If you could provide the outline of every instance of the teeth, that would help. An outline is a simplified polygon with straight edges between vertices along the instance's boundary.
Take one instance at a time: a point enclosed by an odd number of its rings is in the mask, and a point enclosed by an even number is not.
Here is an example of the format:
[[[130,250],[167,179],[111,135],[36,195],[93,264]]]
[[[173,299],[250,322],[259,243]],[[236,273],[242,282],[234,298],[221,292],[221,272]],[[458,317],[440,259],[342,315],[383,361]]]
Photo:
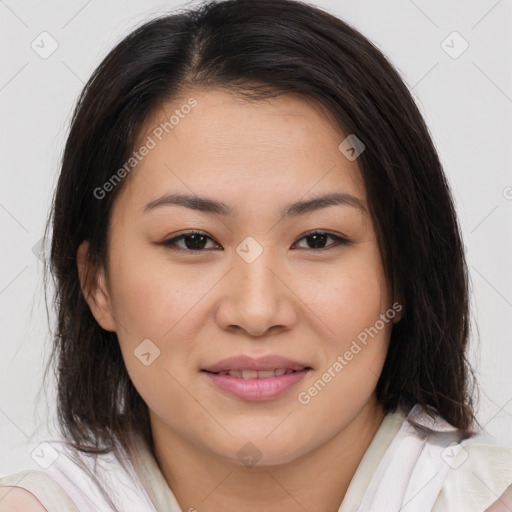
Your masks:
[[[276,371],[274,370],[265,370],[267,371],[263,371],[253,372],[257,374],[258,378],[267,378],[276,376]],[[244,377],[245,379],[245,375],[243,375]]]
[[[268,378],[281,376],[287,374],[293,373],[295,371],[291,369],[278,368],[280,369],[259,371],[251,370],[238,370],[222,371],[217,374],[222,375],[227,375],[239,378],[247,379],[264,378]]]
[[[259,372],[254,370],[241,370],[241,375],[243,379],[253,379],[258,378],[258,376]]]

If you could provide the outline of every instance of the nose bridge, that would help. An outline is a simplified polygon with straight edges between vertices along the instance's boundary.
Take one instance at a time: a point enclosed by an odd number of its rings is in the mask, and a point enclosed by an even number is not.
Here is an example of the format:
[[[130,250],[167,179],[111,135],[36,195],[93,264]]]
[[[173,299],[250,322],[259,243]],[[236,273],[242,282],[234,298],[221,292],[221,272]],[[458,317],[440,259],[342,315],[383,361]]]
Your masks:
[[[236,249],[237,254],[234,255],[234,268],[231,274],[229,297],[224,305],[220,319],[225,326],[237,325],[253,335],[262,334],[273,326],[283,326],[293,321],[293,308],[287,298],[287,289],[276,275],[280,272],[279,267],[278,256],[271,246],[265,246],[252,237],[247,237]]]
[[[235,260],[236,273],[239,280],[240,291],[247,296],[256,298],[260,295],[267,299],[267,303],[272,301],[278,286],[274,273],[278,271],[278,259],[274,248],[269,244],[265,244],[265,246],[253,237],[249,235],[240,243],[236,249],[237,256]],[[245,297],[239,297],[242,301]]]

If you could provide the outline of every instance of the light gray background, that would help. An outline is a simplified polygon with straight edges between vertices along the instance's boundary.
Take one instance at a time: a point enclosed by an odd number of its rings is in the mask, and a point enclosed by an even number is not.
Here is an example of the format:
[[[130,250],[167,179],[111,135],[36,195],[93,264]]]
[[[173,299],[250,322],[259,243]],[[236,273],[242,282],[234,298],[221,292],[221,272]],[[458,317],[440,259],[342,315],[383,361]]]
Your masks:
[[[451,1],[401,0],[316,0],[311,1],[348,21],[376,44],[395,65],[414,94],[432,133],[455,196],[466,245],[473,289],[474,320],[479,330],[473,329],[471,358],[478,370],[481,387],[481,401],[478,415],[490,442],[512,447],[512,319],[512,236],[511,229],[512,207],[511,139],[512,103],[512,0]],[[43,398],[35,410],[35,399],[40,386],[49,337],[42,292],[42,267],[32,249],[41,240],[72,108],[84,82],[114,44],[142,21],[186,3],[139,0],[46,1],[0,0],[0,29],[2,60],[0,71],[1,144],[0,183],[0,224],[2,239],[0,274],[0,476],[37,466],[30,456],[31,450],[45,437],[48,419],[53,420],[54,389],[49,390],[49,404]],[[469,43],[468,49],[457,58],[450,57],[441,44],[455,30]],[[44,60],[31,47],[32,41],[42,46],[40,34],[45,30],[59,43],[56,51]],[[457,52],[462,41],[450,38],[444,43]],[[44,40],[45,49],[50,48],[50,39]]]

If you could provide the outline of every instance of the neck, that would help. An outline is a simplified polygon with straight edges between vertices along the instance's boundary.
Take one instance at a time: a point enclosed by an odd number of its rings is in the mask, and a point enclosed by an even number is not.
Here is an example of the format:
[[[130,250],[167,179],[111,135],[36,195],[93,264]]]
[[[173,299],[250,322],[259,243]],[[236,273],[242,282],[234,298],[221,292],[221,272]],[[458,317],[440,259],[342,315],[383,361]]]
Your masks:
[[[333,437],[306,454],[283,465],[246,467],[229,462],[215,454],[200,449],[185,440],[151,414],[151,421],[154,443],[154,453],[163,475],[183,511],[211,512],[220,510],[231,512],[242,510],[253,511],[265,510],[269,512],[296,511],[337,512],[355,472],[361,460],[385,416],[382,406],[372,397],[351,422]],[[312,482],[321,482],[321,485],[311,485]]]

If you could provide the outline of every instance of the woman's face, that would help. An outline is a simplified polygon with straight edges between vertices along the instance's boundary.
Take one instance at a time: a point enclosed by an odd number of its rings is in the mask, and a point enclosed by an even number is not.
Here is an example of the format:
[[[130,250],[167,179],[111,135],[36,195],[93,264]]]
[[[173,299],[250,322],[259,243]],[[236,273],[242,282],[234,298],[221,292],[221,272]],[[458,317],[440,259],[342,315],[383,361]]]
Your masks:
[[[129,375],[150,410],[153,431],[163,439],[173,439],[242,465],[246,456],[263,457],[259,464],[276,464],[295,460],[339,433],[375,398],[374,390],[384,362],[392,324],[398,318],[389,294],[357,160],[350,160],[338,147],[346,137],[310,103],[289,95],[251,103],[220,90],[196,90],[187,97],[158,110],[147,123],[135,149],[148,148],[129,176],[113,207],[109,236],[109,265],[105,274],[100,269],[88,300],[96,319],[107,330],[116,331]],[[340,194],[338,202],[309,202],[330,194]],[[226,375],[208,373],[225,369],[253,369]],[[247,361],[222,363],[224,359],[246,355]],[[163,199],[172,195],[187,197],[179,204]],[[287,359],[257,361],[267,356]],[[162,126],[174,114],[173,125]],[[186,236],[193,229],[201,234]]]

